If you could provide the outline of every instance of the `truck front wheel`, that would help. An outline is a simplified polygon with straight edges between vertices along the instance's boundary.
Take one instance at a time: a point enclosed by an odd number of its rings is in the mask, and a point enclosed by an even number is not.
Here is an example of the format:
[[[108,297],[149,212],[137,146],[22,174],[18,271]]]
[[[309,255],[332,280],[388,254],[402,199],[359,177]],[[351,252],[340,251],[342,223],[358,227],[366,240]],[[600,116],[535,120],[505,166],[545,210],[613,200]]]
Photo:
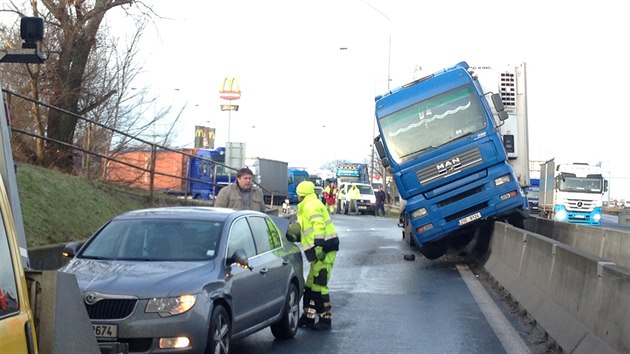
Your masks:
[[[440,240],[434,242],[428,243],[421,246],[419,248],[420,253],[424,255],[427,259],[433,260],[438,258],[446,254],[448,248],[447,244],[444,240]]]

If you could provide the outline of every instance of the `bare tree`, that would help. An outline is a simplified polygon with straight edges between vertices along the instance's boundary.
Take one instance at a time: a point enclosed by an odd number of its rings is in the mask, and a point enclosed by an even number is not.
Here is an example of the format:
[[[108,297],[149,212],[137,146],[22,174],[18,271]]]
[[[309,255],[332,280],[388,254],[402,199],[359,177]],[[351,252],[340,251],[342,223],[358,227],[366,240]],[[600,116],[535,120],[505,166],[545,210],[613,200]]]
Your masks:
[[[94,0],[93,4],[86,1],[65,1],[41,0],[51,16],[50,21],[52,25],[58,27],[59,36],[58,40],[59,48],[57,55],[48,59],[51,72],[55,79],[51,80],[50,103],[67,111],[75,113],[85,113],[105,100],[109,93],[99,99],[95,99],[92,106],[81,107],[80,103],[85,86],[84,81],[90,56],[98,45],[97,41],[100,26],[106,13],[113,8],[134,3],[134,0]],[[73,143],[78,119],[74,116],[67,115],[59,111],[50,111],[48,118],[48,127],[47,134],[49,138],[55,139],[69,144]],[[46,145],[45,162],[51,165],[55,165],[65,170],[72,170],[72,150],[64,145],[52,143]]]
[[[133,89],[131,84],[141,70],[134,60],[138,52],[138,43],[148,20],[155,14],[134,0],[104,0],[61,2],[50,0],[42,0],[46,11],[42,14],[47,24],[46,51],[49,55],[42,74],[39,67],[23,69],[18,83],[30,82],[30,96],[38,100],[42,95],[51,104],[64,110],[41,110],[37,105],[33,105],[31,114],[18,114],[24,118],[20,128],[70,145],[77,143],[87,150],[94,148],[101,153],[108,153],[113,144],[121,151],[131,140],[125,137],[116,137],[109,131],[92,124],[82,123],[77,114],[114,129],[122,130],[133,136],[141,136],[160,119],[168,114],[170,107],[156,111],[154,98],[147,98],[147,88]],[[136,29],[124,49],[120,50],[121,39],[111,37],[106,26],[102,26],[104,15],[109,9],[126,5],[139,5],[146,11],[137,16]],[[54,165],[70,171],[72,167],[72,147],[50,142],[44,145],[43,140],[35,139],[37,143],[32,150],[24,149],[28,155],[35,156],[32,160],[47,165]],[[0,35],[15,37],[14,43],[18,43],[16,29],[0,26]],[[27,11],[11,2],[11,8],[1,9],[24,16]],[[31,5],[34,15],[40,15],[36,0],[32,0]],[[149,108],[153,108],[153,119],[146,121],[146,113]],[[32,139],[26,138],[23,146],[28,146]],[[169,131],[163,141],[169,141]],[[83,161],[85,166],[90,161]]]

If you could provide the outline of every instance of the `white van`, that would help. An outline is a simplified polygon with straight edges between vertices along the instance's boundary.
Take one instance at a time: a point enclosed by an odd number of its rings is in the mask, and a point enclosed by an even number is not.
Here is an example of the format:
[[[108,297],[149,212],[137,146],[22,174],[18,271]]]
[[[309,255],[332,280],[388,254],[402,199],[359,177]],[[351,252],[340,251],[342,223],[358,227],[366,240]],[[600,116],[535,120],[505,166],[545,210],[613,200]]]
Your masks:
[[[339,192],[337,198],[337,213],[342,213],[347,215],[349,212],[349,202],[346,198],[348,190],[350,189],[351,185],[356,185],[359,189],[360,193],[360,197],[357,201],[357,206],[358,212],[362,215],[368,214],[375,215],[376,209],[376,199],[374,191],[371,185],[366,183],[348,182],[339,184]]]

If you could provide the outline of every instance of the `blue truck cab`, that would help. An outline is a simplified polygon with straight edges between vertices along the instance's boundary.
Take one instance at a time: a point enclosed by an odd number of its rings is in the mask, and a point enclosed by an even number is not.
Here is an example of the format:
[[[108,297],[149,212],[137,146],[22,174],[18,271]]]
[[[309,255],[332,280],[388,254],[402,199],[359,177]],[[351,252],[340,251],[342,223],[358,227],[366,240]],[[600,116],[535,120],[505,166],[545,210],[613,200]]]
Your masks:
[[[310,174],[304,169],[300,168],[290,167],[288,170],[288,193],[287,193],[290,204],[297,204],[299,200],[296,191],[297,186],[300,182],[305,181],[310,181]]]
[[[484,221],[498,218],[527,208],[527,200],[508,161],[508,157],[492,111],[479,83],[472,75],[466,62],[461,62],[456,65],[415,81],[376,97],[375,114],[380,134],[375,140],[375,146],[383,163],[392,174],[401,196],[405,201],[404,215],[410,244],[416,244],[427,258],[434,259],[446,253],[448,244],[460,242]],[[507,119],[500,96],[493,93],[492,99],[500,121]]]
[[[199,199],[210,200],[217,195],[220,188],[229,184],[236,180],[236,172],[227,170],[224,166],[225,162],[225,147],[221,147],[214,149],[195,149],[194,154],[197,156],[189,158],[188,175],[188,189],[190,194],[193,199]]]

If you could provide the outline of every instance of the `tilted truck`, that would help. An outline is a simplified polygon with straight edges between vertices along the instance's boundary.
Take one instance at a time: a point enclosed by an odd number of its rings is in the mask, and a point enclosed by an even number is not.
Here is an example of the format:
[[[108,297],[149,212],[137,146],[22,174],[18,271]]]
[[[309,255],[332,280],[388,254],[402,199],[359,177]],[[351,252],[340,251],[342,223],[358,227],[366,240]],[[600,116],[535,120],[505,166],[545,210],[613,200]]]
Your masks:
[[[383,164],[392,174],[405,206],[401,214],[401,225],[405,241],[418,247],[421,253],[431,260],[443,256],[450,248],[459,249],[467,248],[475,254],[486,255],[490,231],[488,226],[495,220],[503,220],[521,226],[527,213],[527,200],[522,189],[529,185],[529,177],[525,93],[525,65],[521,64],[498,75],[499,79],[488,80],[484,83],[494,82],[500,93],[485,92],[476,74],[465,61],[437,72],[375,97],[375,116],[380,134],[375,140],[375,147]]]
[[[603,195],[608,189],[608,182],[603,176],[603,172],[600,166],[583,163],[558,164],[552,159],[541,164],[541,171],[539,191],[539,214],[543,217],[557,221],[590,225],[595,226],[600,226],[602,221],[602,213]]]
[[[8,125],[8,108],[4,101],[4,91],[0,95],[0,269],[0,353],[37,353],[56,354],[79,353],[101,353],[95,337],[74,275],[52,271],[39,271],[30,269],[26,238],[22,216],[10,138],[10,129]],[[39,18],[30,18],[26,17],[21,19],[21,35],[25,42],[20,49],[0,49],[0,63],[42,63],[44,58],[37,48],[37,43],[43,39],[43,21]],[[126,352],[126,348],[115,348],[117,352]]]

